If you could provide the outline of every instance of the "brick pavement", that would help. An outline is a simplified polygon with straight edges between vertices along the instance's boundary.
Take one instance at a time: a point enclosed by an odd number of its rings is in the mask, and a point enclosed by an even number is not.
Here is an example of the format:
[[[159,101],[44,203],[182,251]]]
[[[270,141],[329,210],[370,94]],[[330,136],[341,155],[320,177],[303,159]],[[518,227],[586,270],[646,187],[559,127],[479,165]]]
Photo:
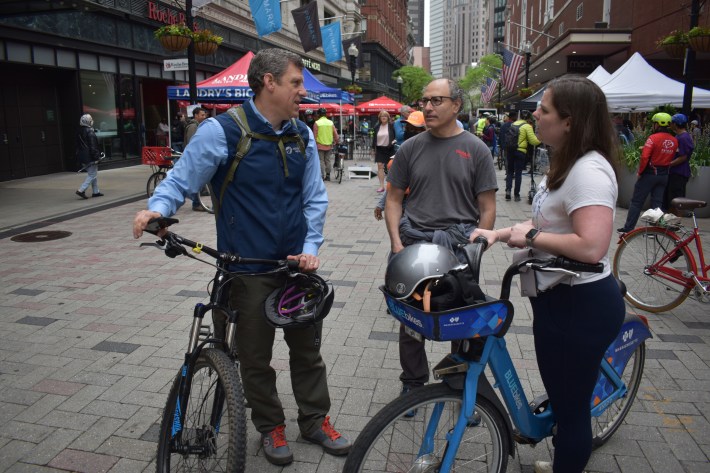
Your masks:
[[[129,232],[133,213],[145,204],[141,201],[62,221],[43,229],[73,232],[69,238],[39,243],[20,243],[4,239],[0,267],[0,472],[130,472],[153,471],[158,423],[169,387],[182,358],[193,305],[206,297],[205,287],[213,271],[207,266],[185,258],[172,260],[151,248],[140,248]],[[389,243],[383,222],[375,222],[372,209],[378,198],[376,180],[346,180],[342,184],[328,183],[330,203],[322,252],[323,273],[336,285],[335,307],[325,322],[322,353],[328,366],[334,425],[353,440],[370,417],[400,392],[396,324],[386,313],[377,285],[381,284]],[[610,443],[594,453],[587,469],[596,472],[710,472],[710,323],[707,305],[688,301],[670,313],[649,316],[655,338],[648,343],[645,377],[632,412]],[[280,337],[275,345],[273,365],[278,372],[277,385],[287,413],[287,435],[297,460],[285,469],[269,465],[259,450],[258,435],[249,425],[248,472],[339,472],[343,462],[299,438],[289,376],[287,347]],[[519,297],[513,297],[517,318],[506,340],[530,399],[542,391],[535,362],[529,305]],[[484,256],[484,289],[494,295],[512,253],[499,244]],[[179,233],[214,244],[211,216],[181,209]],[[549,443],[533,448],[519,445],[508,471],[531,472],[533,460],[550,458]],[[497,227],[527,218],[528,204],[499,201]],[[446,352],[447,343],[426,343],[432,365]],[[618,209],[617,226],[622,224],[626,211]]]

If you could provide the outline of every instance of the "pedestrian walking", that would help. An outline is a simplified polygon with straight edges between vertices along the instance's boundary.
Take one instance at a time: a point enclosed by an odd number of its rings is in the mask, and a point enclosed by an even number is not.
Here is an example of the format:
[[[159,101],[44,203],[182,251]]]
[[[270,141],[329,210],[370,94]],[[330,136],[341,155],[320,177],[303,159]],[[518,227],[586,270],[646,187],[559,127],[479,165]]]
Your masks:
[[[384,192],[384,178],[385,174],[384,170],[391,157],[394,153],[395,134],[394,127],[390,120],[390,116],[388,112],[383,110],[378,113],[378,122],[374,128],[371,146],[377,165],[377,173],[379,184],[378,193]]]
[[[280,49],[262,49],[252,59],[248,72],[249,85],[255,95],[243,105],[202,123],[179,161],[148,202],[148,209],[136,213],[133,226],[134,237],[139,238],[151,218],[174,215],[186,196],[193,194],[210,181],[215,189],[224,189],[224,197],[216,212],[218,250],[255,258],[297,260],[301,272],[313,272],[319,268],[318,250],[323,241],[323,230],[328,202],[325,186],[321,178],[315,140],[311,130],[302,122],[297,120],[301,100],[307,96],[303,81],[303,63],[299,55]],[[272,292],[285,286],[288,276],[281,274],[253,274],[267,268],[257,267],[239,267],[232,281],[231,306],[239,312],[236,338],[245,395],[251,409],[251,420],[261,436],[263,451],[268,461],[279,466],[294,461],[285,434],[285,414],[276,389],[276,372],[270,365],[276,330],[265,320],[264,302]],[[303,438],[320,446],[327,452],[336,455],[346,455],[352,444],[332,426],[328,415],[331,405],[325,367],[316,338],[323,326],[320,322],[312,326],[284,330],[284,338],[289,350],[293,396],[298,409],[297,421]],[[256,138],[236,168],[233,160],[240,141],[241,130],[245,125]]]
[[[537,146],[541,144],[535,133],[531,124],[532,118],[532,113],[528,110],[522,110],[520,113],[520,119],[512,123],[510,130],[512,131],[507,132],[506,141],[508,148],[508,152],[506,172],[506,177],[505,200],[511,201],[511,189],[513,192],[515,202],[521,201],[520,192],[522,181],[522,173],[525,167],[529,147]],[[515,182],[513,188],[513,179]]]
[[[331,158],[335,144],[338,143],[339,137],[333,122],[326,117],[326,108],[318,108],[319,119],[314,122],[313,131],[317,145],[318,153],[320,160],[321,175],[323,180],[330,181],[331,162]]]
[[[76,155],[78,164],[85,169],[87,175],[84,181],[75,193],[77,195],[83,199],[88,199],[85,192],[91,185],[92,191],[92,197],[100,197],[104,195],[100,192],[98,182],[98,163],[101,157],[101,152],[99,148],[98,139],[93,128],[93,117],[89,114],[83,114],[80,119],[80,127],[76,137]]]

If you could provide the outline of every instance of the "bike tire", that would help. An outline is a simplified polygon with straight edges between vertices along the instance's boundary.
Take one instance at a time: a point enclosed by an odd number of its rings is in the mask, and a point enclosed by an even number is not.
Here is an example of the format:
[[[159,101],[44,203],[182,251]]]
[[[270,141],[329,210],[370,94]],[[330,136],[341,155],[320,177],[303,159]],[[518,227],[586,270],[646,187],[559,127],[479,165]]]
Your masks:
[[[341,165],[341,167],[336,168],[335,179],[339,184],[342,183],[343,174],[343,170]]]
[[[646,311],[656,313],[668,311],[680,305],[688,296],[692,288],[682,281],[669,279],[647,270],[650,266],[667,254],[673,251],[679,238],[673,233],[665,229],[654,227],[643,227],[622,236],[614,256],[612,270],[614,275],[626,284],[626,298],[632,305]],[[694,266],[692,257],[687,248],[677,249],[680,253],[674,262],[668,261],[666,266],[683,271],[690,271]]]
[[[157,473],[203,471],[245,472],[246,460],[246,412],[242,387],[234,361],[224,352],[215,348],[207,348],[202,350],[195,364],[191,387],[190,396],[185,407],[185,419],[182,432],[183,442],[193,446],[199,446],[198,437],[207,438],[208,446],[212,451],[207,455],[197,454],[185,455],[169,451],[181,376],[180,372],[176,378],[170,391],[161,423],[157,457]],[[218,386],[222,387],[224,397],[216,431],[210,423],[214,401],[215,391]]]
[[[158,185],[166,178],[166,173],[163,171],[157,171],[152,174],[149,177],[147,182],[146,191],[149,198],[152,197],[153,194]]]
[[[636,396],[642,379],[645,360],[645,343],[641,343],[635,350],[628,362],[621,377],[627,387],[627,394],[613,403],[598,417],[592,417],[593,444],[593,448],[597,448],[605,444],[619,428],[630,411],[634,400]]]
[[[349,454],[343,469],[343,473],[372,472],[438,471],[438,466],[447,448],[446,435],[453,429],[459,414],[462,401],[462,391],[453,390],[444,382],[415,389],[391,402],[373,417],[357,438]],[[507,466],[509,451],[507,426],[501,413],[485,398],[478,396],[475,412],[479,421],[467,428],[458,450],[452,471],[461,472],[467,471],[504,472]],[[442,403],[443,410],[437,426],[432,454],[418,456],[424,433],[431,419],[430,414],[437,403]],[[414,409],[418,409],[415,417],[405,417]]]
[[[201,205],[205,211],[212,214],[214,213],[212,197],[212,190],[210,185],[206,184],[201,190],[198,194],[198,198]]]
[[[503,157],[499,155],[497,159],[497,165],[499,170],[503,170],[504,166],[503,161]]]

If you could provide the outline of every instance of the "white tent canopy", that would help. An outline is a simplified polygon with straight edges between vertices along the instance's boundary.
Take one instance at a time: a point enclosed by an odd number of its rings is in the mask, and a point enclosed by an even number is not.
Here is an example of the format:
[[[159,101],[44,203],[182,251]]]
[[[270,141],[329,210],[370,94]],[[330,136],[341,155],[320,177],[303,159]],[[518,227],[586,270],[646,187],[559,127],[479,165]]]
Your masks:
[[[610,111],[614,112],[627,111],[637,112],[654,110],[659,105],[670,104],[676,107],[682,107],[685,85],[664,75],[648,64],[639,53],[634,53],[629,60],[610,76],[607,81],[597,82],[606,96]],[[694,87],[693,91],[692,108],[710,108],[710,91]]]
[[[594,82],[598,85],[606,83],[612,75],[602,66],[600,64],[592,73],[587,76],[588,79]]]

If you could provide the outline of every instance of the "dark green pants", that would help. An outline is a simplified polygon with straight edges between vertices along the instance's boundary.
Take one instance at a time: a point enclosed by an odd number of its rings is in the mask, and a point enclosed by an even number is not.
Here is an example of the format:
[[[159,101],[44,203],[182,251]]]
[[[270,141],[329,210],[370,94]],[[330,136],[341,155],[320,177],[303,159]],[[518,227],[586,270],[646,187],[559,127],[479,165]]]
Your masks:
[[[237,338],[237,348],[245,394],[252,411],[252,421],[259,432],[266,433],[285,423],[283,408],[276,389],[276,372],[270,365],[275,334],[275,329],[267,323],[263,314],[263,303],[271,292],[284,284],[285,276],[240,276],[233,281],[230,299],[232,307],[238,311]],[[327,385],[326,368],[320,354],[319,348],[315,346],[315,328],[311,325],[304,328],[284,330],[284,337],[288,346],[292,388],[298,408],[298,422],[301,432],[308,435],[320,427],[330,408],[330,399]],[[317,330],[323,330],[320,323]]]

